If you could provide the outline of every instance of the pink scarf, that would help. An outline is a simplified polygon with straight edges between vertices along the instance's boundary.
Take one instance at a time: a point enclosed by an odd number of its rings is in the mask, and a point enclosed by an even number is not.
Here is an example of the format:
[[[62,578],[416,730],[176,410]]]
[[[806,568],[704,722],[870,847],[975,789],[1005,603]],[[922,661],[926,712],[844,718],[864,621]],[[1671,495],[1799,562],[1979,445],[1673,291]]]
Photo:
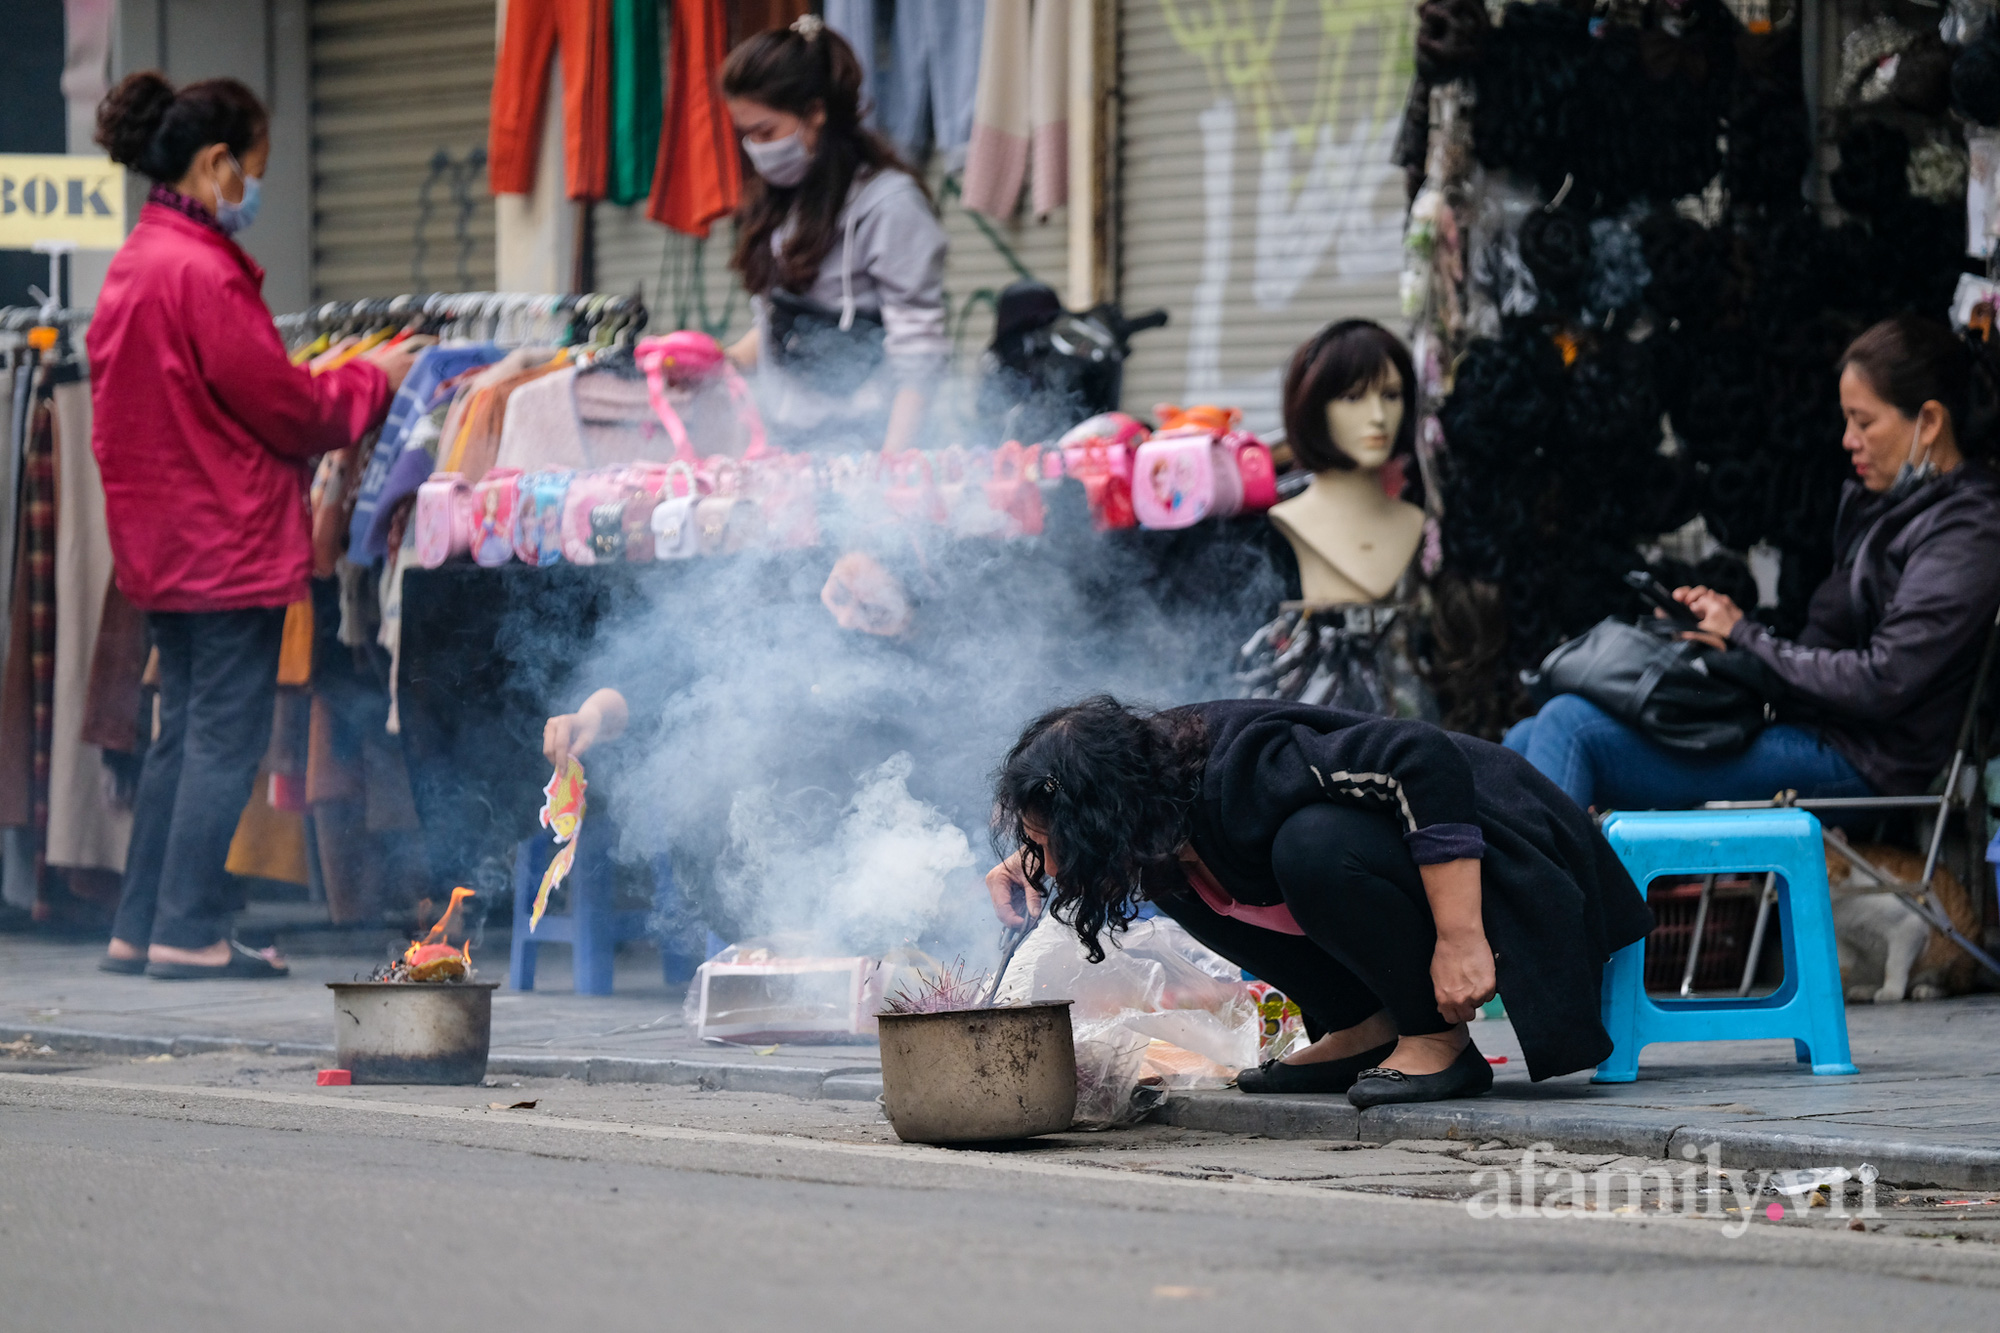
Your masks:
[[[1296,936],[1305,936],[1286,905],[1259,906],[1237,903],[1214,879],[1203,864],[1197,860],[1182,859],[1181,864],[1188,881],[1206,905],[1217,914],[1235,919],[1259,928]]]

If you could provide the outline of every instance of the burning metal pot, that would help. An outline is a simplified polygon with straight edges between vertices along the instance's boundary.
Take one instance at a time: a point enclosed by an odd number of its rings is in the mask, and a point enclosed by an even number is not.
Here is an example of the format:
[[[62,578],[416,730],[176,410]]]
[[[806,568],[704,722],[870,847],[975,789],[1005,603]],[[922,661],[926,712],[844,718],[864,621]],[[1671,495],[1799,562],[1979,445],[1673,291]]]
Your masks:
[[[899,1138],[906,1142],[959,1143],[1024,1138],[1068,1129],[1074,1118],[1077,1096],[1075,1054],[1068,1000],[1002,1008],[961,1009],[934,1013],[884,1013],[878,1016],[885,1112]]]
[[[327,984],[334,993],[337,1062],[356,1084],[477,1084],[484,1079],[490,1046],[492,993],[499,983],[474,981],[469,940],[455,947],[449,941],[449,930],[472,889],[456,888],[444,913],[422,939],[414,940],[400,958],[377,969],[369,980]]]
[[[327,984],[334,993],[337,1065],[350,1071],[354,1084],[478,1084],[485,1076],[490,1045],[492,994],[499,983],[468,981],[426,983],[371,981]]]

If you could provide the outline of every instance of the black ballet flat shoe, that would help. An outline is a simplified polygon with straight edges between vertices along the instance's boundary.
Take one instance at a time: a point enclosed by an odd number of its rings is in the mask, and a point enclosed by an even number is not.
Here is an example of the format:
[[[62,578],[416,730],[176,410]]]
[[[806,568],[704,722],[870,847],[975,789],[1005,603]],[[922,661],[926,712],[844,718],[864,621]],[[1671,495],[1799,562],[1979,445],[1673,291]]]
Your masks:
[[[1352,1056],[1301,1064],[1287,1064],[1280,1060],[1271,1060],[1258,1067],[1240,1071],[1235,1084],[1241,1092],[1256,1094],[1346,1093],[1361,1072],[1372,1067],[1393,1052],[1396,1044],[1393,1040],[1372,1050]]]
[[[1493,1082],[1492,1068],[1473,1042],[1469,1041],[1447,1069],[1432,1074],[1413,1075],[1386,1068],[1363,1069],[1348,1090],[1348,1098],[1355,1107],[1364,1110],[1377,1105],[1415,1103],[1474,1097],[1489,1092]]]
[[[144,974],[148,965],[148,959],[143,955],[128,959],[115,958],[107,954],[99,958],[97,969],[103,972],[120,975],[136,976]]]

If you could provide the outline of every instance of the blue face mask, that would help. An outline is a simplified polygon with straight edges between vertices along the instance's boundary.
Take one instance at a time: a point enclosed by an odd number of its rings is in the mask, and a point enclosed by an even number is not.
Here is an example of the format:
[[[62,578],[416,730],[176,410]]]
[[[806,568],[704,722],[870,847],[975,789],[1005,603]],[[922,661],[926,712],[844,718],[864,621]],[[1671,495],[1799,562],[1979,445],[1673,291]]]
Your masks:
[[[231,161],[243,183],[243,198],[238,202],[231,202],[222,198],[218,187],[215,215],[218,224],[224,231],[233,235],[253,225],[259,210],[261,194],[261,178],[248,176],[232,156]]]

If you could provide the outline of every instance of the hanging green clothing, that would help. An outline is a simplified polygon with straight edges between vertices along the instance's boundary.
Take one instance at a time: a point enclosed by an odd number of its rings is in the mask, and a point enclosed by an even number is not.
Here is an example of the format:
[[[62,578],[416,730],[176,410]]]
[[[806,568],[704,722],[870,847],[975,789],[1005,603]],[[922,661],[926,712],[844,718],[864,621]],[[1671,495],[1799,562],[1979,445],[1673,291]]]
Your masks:
[[[646,200],[651,192],[661,130],[664,98],[657,0],[612,0],[612,106],[609,181],[609,200],[622,205]]]

